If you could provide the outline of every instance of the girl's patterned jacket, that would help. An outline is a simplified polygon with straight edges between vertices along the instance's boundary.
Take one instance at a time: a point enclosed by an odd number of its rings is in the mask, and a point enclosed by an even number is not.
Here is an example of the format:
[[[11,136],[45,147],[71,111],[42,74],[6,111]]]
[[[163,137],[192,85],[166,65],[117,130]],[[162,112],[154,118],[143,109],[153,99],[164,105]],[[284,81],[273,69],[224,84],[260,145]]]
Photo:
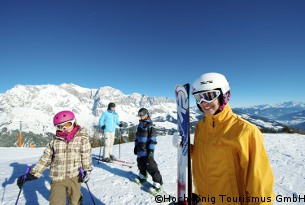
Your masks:
[[[68,144],[64,139],[60,137],[55,136],[53,140],[48,144],[42,156],[30,173],[39,178],[46,168],[50,166],[50,176],[52,180],[57,181],[74,177],[79,175],[79,168],[82,167],[84,171],[91,169],[92,162],[91,151],[92,150],[87,133],[86,129],[82,128],[76,134],[72,140]]]

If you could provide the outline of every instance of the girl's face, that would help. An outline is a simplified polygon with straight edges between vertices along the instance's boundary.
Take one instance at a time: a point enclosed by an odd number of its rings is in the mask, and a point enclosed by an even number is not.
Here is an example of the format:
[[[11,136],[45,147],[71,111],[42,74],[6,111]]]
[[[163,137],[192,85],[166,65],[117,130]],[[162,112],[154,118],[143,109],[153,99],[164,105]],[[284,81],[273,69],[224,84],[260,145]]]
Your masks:
[[[204,114],[209,115],[214,115],[216,113],[220,106],[219,100],[217,97],[217,99],[210,103],[204,102],[204,101],[199,105],[201,108]]]

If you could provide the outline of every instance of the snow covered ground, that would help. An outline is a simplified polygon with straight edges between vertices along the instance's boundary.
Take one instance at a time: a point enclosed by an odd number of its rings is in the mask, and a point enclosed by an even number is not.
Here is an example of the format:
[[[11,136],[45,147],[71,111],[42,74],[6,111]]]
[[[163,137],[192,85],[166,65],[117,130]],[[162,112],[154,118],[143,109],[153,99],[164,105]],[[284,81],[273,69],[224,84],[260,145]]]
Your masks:
[[[265,144],[273,169],[275,177],[275,184],[274,188],[275,192],[278,196],[274,204],[278,205],[283,204],[305,204],[305,199],[301,200],[301,203],[295,202],[283,202],[284,197],[292,197],[294,192],[304,198],[305,192],[305,136],[294,134],[264,134]],[[94,170],[88,183],[90,190],[97,205],[100,204],[157,204],[153,196],[142,190],[140,186],[130,181],[133,175],[139,173],[135,163],[132,168],[115,163],[112,164],[98,163],[94,159]],[[16,178],[24,173],[28,165],[33,166],[43,153],[44,148],[0,148],[0,205],[11,205],[15,203],[19,190],[16,184]],[[176,150],[171,144],[171,136],[159,136],[155,156],[164,181],[164,188],[168,194],[176,196]],[[48,204],[48,200],[50,187],[50,180],[47,169],[42,177],[37,180],[28,182],[24,186],[18,204],[35,205],[41,205]],[[136,158],[133,154],[133,143],[119,145],[115,145],[114,153],[118,158],[120,150],[122,160],[135,162]],[[93,204],[85,184],[83,184],[82,190],[84,197],[84,204],[87,205]],[[93,151],[93,156],[98,156],[100,148],[95,148]]]

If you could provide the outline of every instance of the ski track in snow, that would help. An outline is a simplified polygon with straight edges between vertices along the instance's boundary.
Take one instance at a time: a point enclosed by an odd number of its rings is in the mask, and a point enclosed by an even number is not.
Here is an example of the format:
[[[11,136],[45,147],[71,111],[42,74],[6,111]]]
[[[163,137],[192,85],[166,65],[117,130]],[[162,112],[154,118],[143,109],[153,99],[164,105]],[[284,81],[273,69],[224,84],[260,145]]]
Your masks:
[[[274,190],[277,195],[292,197],[294,192],[301,196],[305,195],[305,136],[296,134],[264,134],[265,145],[274,174],[275,178],[275,183]],[[121,166],[119,162],[110,164],[101,162],[99,163],[93,159],[94,170],[88,183],[90,190],[97,205],[108,204],[157,204],[152,195],[146,192],[138,185],[132,181],[134,177],[139,172],[135,163],[132,168]],[[45,148],[17,148],[0,148],[0,205],[10,205],[15,204],[19,190],[16,184],[16,179],[25,172],[27,166],[29,165],[33,167],[42,154]],[[159,136],[155,154],[155,159],[158,164],[164,183],[163,187],[166,192],[172,196],[176,196],[177,185],[176,181],[177,169],[177,150],[171,144],[171,136]],[[26,182],[20,197],[18,204],[35,205],[47,205],[49,196],[50,184],[49,172],[48,168],[38,180]],[[136,157],[133,153],[133,142],[114,146],[114,156],[119,157],[119,147],[121,155],[120,159],[131,162],[136,162]],[[85,184],[82,184],[82,192],[84,196],[83,201],[85,205],[93,204]],[[100,148],[94,148],[92,153],[93,157],[99,154]],[[289,204],[282,202],[274,201],[274,205]],[[305,204],[303,200],[303,203],[288,203],[290,204]],[[148,181],[152,182],[150,176]]]

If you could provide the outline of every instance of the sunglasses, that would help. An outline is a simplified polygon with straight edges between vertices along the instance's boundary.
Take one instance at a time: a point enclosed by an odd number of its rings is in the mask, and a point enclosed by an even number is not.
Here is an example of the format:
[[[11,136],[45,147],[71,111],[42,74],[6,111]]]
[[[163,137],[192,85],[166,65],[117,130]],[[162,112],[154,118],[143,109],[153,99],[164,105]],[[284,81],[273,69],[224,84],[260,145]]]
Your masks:
[[[197,104],[201,104],[203,102],[211,103],[212,102],[218,98],[221,93],[219,90],[212,90],[208,91],[196,93],[194,95]]]
[[[63,130],[65,127],[65,129],[69,129],[74,124],[75,120],[70,120],[72,121],[68,121],[55,125],[55,126],[57,130]]]

